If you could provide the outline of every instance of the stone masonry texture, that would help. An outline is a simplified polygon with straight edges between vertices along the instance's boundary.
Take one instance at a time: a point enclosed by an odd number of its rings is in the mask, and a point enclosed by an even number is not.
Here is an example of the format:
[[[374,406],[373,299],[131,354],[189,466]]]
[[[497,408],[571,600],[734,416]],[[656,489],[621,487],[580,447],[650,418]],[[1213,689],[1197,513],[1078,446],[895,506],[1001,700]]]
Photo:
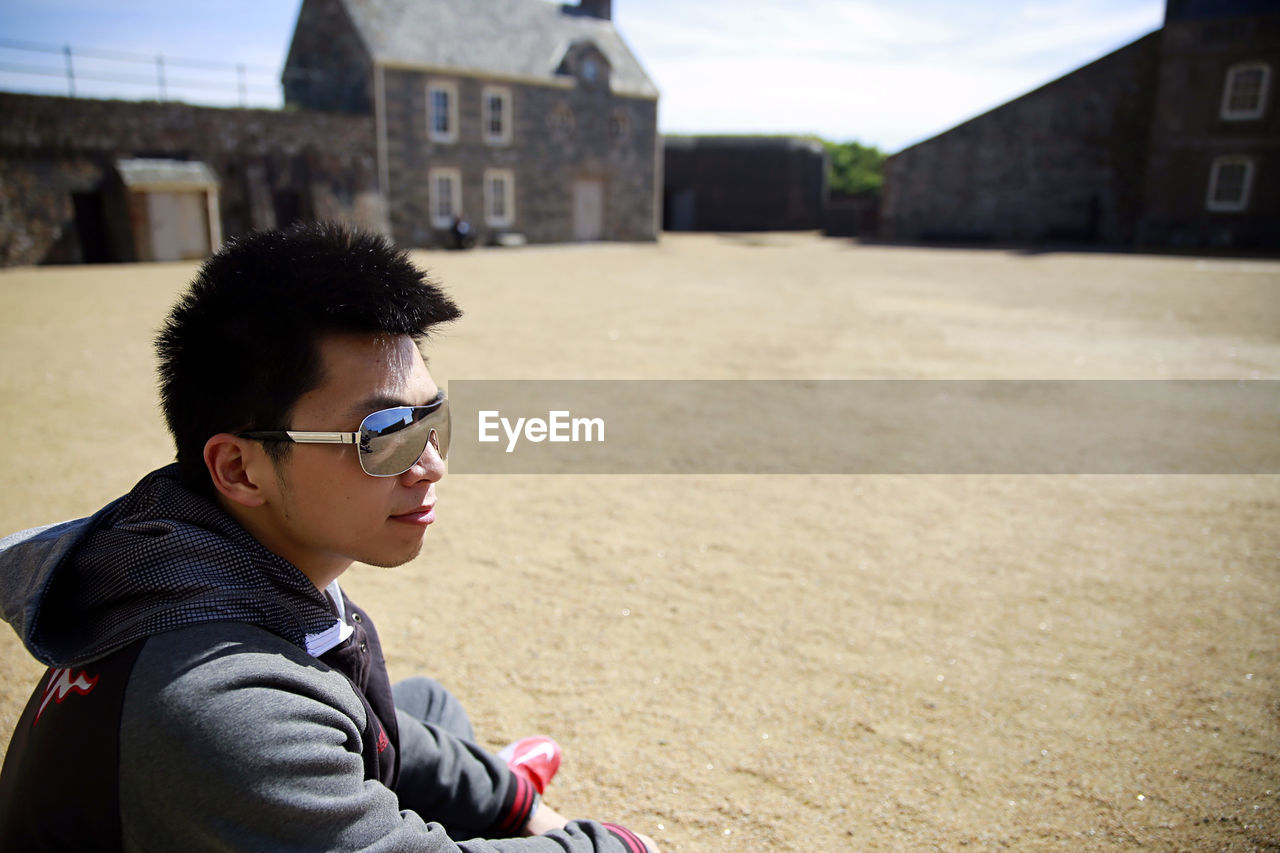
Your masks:
[[[1250,248],[1280,245],[1280,109],[1276,109],[1280,70],[1280,13],[1245,17],[1172,20],[1162,31],[1162,56],[1152,127],[1145,192],[1145,213],[1139,225],[1141,243],[1179,247]],[[1228,120],[1221,117],[1221,103],[1227,70],[1237,63],[1266,61],[1272,69],[1270,103],[1260,119]],[[1251,158],[1256,167],[1248,212],[1209,212],[1206,203],[1209,179],[1215,157],[1240,156]]]
[[[385,213],[378,194],[375,137],[372,117],[317,112],[211,108],[169,103],[93,100],[0,93],[0,265],[78,262],[86,257],[76,229],[75,195],[101,196],[111,183],[117,159],[145,157],[204,161],[218,177],[222,232],[225,239],[255,229],[287,224],[278,220],[286,210],[302,218],[333,219],[385,231]],[[131,260],[121,249],[116,260]]]
[[[604,240],[632,241],[656,239],[657,128],[656,101],[614,96],[604,87],[535,85],[494,81],[511,93],[513,129],[509,145],[490,145],[482,140],[481,102],[485,79],[389,69],[385,73],[390,219],[395,240],[413,246],[442,246],[448,238],[431,223],[429,177],[431,168],[457,168],[462,178],[462,207],[484,243],[499,236],[484,225],[483,175],[486,169],[511,169],[515,184],[515,220],[505,231],[521,234],[531,244],[573,240],[573,185],[577,179],[594,179],[604,182]],[[428,138],[427,82],[453,82],[457,85],[459,126],[456,143],[435,143]]]
[[[886,236],[897,239],[1036,241],[1062,239],[1088,242],[1127,243],[1132,239],[1144,174],[1140,156],[1146,145],[1159,39],[1155,33],[1050,84],[892,157],[887,164],[881,223]]]

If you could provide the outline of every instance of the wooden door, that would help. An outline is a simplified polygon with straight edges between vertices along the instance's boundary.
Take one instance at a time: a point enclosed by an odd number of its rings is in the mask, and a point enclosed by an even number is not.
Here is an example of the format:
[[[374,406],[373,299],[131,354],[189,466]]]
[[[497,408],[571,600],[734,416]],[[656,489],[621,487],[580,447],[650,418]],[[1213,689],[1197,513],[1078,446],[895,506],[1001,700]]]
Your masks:
[[[574,239],[578,241],[593,241],[602,239],[604,218],[604,181],[585,179],[576,181],[574,185]]]

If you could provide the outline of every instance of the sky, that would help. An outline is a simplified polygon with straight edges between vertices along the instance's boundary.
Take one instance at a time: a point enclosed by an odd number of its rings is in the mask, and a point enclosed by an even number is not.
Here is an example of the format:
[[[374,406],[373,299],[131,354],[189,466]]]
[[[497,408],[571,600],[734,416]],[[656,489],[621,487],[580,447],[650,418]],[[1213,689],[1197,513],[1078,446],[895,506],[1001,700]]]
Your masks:
[[[837,141],[854,140],[893,152],[941,132],[1100,57],[1160,27],[1165,0],[614,0],[614,23],[661,91],[659,122],[662,133],[754,133],[814,135]],[[168,96],[196,102],[235,104],[243,97],[250,106],[279,106],[278,78],[301,0],[0,0],[0,89],[69,94],[63,53],[15,48],[13,43],[72,47],[78,96],[156,98],[162,73]],[[86,56],[91,52],[120,52],[140,62]],[[188,68],[178,59],[220,63],[220,68]],[[151,57],[166,56],[162,71]],[[202,88],[183,88],[184,80],[199,83]],[[242,79],[234,65],[246,65]]]

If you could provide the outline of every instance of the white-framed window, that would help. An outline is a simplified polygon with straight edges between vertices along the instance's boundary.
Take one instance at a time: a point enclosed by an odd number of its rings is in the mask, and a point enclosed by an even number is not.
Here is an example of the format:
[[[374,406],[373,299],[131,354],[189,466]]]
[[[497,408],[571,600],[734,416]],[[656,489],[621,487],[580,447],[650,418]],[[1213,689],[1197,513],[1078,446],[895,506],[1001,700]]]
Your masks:
[[[484,177],[485,221],[489,227],[510,227],[515,221],[515,182],[514,173],[506,168],[486,170]]]
[[[428,137],[432,142],[451,143],[456,142],[458,137],[458,102],[456,81],[429,81],[427,85],[427,107]]]
[[[1261,118],[1265,111],[1271,72],[1270,66],[1263,62],[1245,62],[1235,64],[1228,69],[1225,82],[1221,106],[1221,118],[1228,120],[1248,120]]]
[[[461,174],[459,169],[450,167],[438,167],[429,169],[429,200],[432,224],[437,228],[448,228],[452,226],[455,218],[462,212],[461,197]]]
[[[483,137],[486,143],[506,145],[510,143],[512,135],[512,100],[510,91],[507,87],[485,86],[482,91],[482,117]]]
[[[1249,203],[1254,170],[1254,164],[1252,158],[1239,156],[1221,156],[1214,159],[1211,169],[1206,205],[1208,210],[1218,212],[1237,212],[1246,210]]]

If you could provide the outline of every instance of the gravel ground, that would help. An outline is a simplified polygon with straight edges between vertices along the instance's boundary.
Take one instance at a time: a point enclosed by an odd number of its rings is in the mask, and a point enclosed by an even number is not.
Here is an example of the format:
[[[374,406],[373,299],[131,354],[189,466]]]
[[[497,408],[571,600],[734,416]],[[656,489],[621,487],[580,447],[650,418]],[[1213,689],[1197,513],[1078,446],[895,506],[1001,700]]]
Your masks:
[[[1280,850],[1280,476],[528,476],[456,475],[442,482],[439,517],[421,557],[400,569],[352,568],[343,586],[378,617],[393,677],[432,673],[460,694],[489,746],[538,730],[565,745],[565,762],[546,799],[566,814],[612,819],[654,836],[670,851],[951,850]],[[1280,378],[1280,261],[872,247],[804,235],[667,235],[660,243],[415,254],[457,298],[468,315],[429,346],[436,379],[1217,379]],[[90,513],[172,455],[157,409],[150,336],[195,269],[189,264],[0,270],[0,377],[3,384],[2,531]],[[9,631],[0,636],[0,728],[10,731],[40,670]]]

